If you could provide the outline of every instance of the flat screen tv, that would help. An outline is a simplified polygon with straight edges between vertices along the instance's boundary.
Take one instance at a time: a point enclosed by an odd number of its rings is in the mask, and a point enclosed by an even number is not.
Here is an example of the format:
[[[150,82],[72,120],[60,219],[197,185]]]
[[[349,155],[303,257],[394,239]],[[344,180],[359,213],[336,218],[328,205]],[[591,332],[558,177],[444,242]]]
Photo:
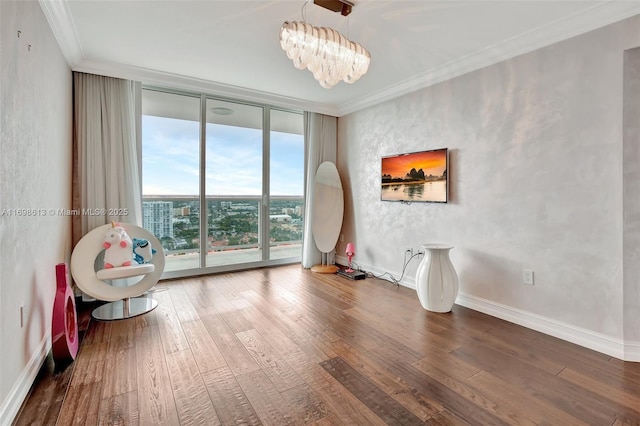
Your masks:
[[[446,203],[448,199],[448,148],[439,149],[387,156],[383,157],[381,161],[381,201],[418,202],[431,202]]]

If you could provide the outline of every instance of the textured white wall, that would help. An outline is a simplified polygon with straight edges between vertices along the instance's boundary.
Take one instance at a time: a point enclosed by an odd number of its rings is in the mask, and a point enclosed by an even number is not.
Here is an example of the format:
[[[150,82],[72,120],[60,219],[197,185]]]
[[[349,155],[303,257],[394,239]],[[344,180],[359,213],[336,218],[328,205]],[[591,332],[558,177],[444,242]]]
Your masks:
[[[33,217],[17,216],[13,209],[71,209],[72,85],[72,76],[40,7],[36,1],[0,1],[1,60],[0,117],[0,209],[4,214],[0,216],[0,378],[0,424],[7,424],[7,418],[22,401],[30,382],[34,359],[42,349],[48,350],[46,343],[50,336],[52,307],[56,284],[55,277],[55,264],[69,260],[70,253],[70,217],[50,215]],[[24,305],[24,326],[20,327],[19,306]]]
[[[338,138],[338,166],[345,189],[344,243],[339,243],[338,253],[343,253],[346,241],[356,241],[357,263],[400,275],[405,248],[419,248],[422,243],[449,243],[456,247],[450,253],[460,279],[460,290],[467,294],[622,340],[623,336],[623,51],[640,45],[639,16],[340,118]],[[450,204],[414,203],[410,205],[380,201],[380,160],[381,156],[444,147],[450,148]],[[535,270],[535,286],[522,285],[522,268]],[[414,279],[417,260],[408,269],[409,284]]]
[[[623,169],[624,183],[623,187],[624,235],[623,239],[624,257],[624,339],[631,342],[640,342],[640,174],[640,47],[625,52],[624,63],[623,136]]]

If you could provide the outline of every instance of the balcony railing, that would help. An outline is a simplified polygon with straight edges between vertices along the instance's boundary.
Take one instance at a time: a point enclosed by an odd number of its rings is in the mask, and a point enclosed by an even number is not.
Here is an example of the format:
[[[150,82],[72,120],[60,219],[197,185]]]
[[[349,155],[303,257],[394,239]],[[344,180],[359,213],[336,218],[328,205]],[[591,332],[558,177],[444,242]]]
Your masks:
[[[260,205],[262,196],[206,196],[207,214],[206,267],[262,261],[262,245],[260,228]],[[201,246],[200,241],[200,203],[198,197],[192,196],[168,195],[166,196],[143,196],[143,216],[145,220],[144,226],[162,242],[166,257],[166,271],[199,268]],[[304,210],[304,201],[302,196],[275,196],[270,198],[270,259],[298,258],[301,254]],[[156,205],[152,211],[148,202],[171,202],[160,206]],[[171,224],[169,229],[167,223]]]

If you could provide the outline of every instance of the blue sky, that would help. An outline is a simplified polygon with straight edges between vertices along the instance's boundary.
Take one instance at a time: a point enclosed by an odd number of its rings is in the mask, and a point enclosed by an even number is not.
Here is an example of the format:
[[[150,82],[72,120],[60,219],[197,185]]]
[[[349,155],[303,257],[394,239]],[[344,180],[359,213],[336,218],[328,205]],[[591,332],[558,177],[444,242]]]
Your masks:
[[[199,122],[151,116],[142,116],[142,157],[143,195],[197,195],[199,191]],[[262,195],[262,131],[258,129],[241,128],[207,123],[206,178],[206,195]],[[303,195],[303,136],[294,134],[271,132],[271,195]]]

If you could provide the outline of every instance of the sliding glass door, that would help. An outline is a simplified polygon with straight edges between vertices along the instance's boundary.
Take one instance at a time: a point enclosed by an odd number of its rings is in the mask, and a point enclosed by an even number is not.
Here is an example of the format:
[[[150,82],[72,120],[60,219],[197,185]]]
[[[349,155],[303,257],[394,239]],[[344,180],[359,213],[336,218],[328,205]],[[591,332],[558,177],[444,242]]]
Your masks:
[[[285,259],[300,255],[303,231],[304,211],[303,187],[304,183],[304,143],[303,120],[301,114],[277,110],[270,110],[270,131],[269,135],[270,147],[269,174],[270,212],[269,217],[270,259]]]
[[[200,205],[199,201],[200,183],[200,158],[199,154],[200,138],[200,97],[174,94],[143,89],[142,108],[142,161],[143,227],[151,232],[160,240],[167,255],[165,268],[167,272],[199,268],[200,248]]]
[[[263,258],[262,251],[264,247],[261,220],[264,214],[263,197],[263,108],[255,106],[211,99],[207,99],[206,106],[207,121],[206,128],[206,199],[209,216],[208,229],[208,243],[210,248],[206,258],[206,266],[219,266],[232,264],[261,262]]]
[[[300,261],[304,214],[303,209],[303,119],[301,113],[196,95],[169,92],[145,88],[142,97],[142,153],[144,226],[160,238],[167,257],[165,277],[174,277]]]

